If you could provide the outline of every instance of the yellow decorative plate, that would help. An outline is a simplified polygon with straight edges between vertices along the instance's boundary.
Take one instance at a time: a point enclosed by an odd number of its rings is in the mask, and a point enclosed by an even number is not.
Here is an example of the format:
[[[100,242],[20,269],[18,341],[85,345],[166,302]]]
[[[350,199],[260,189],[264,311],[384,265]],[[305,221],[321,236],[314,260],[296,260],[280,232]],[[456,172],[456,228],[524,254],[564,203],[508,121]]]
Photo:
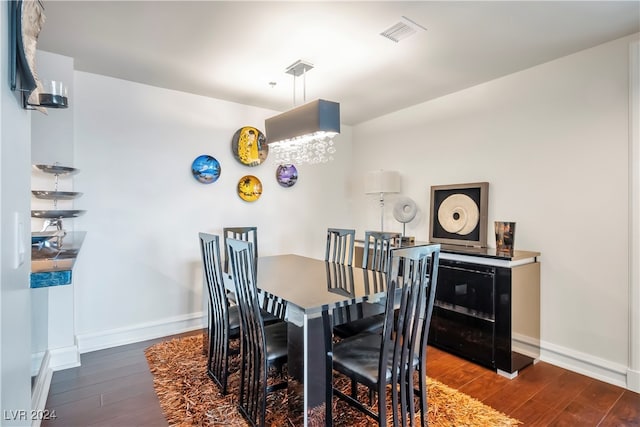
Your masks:
[[[244,200],[248,202],[253,202],[257,200],[261,196],[262,192],[262,185],[260,180],[256,177],[252,175],[246,175],[241,178],[238,183],[237,190],[239,197]]]
[[[255,127],[246,126],[237,130],[233,136],[232,141],[232,150],[235,157],[240,163],[250,167],[257,166],[264,162],[268,155],[268,147],[264,134]]]

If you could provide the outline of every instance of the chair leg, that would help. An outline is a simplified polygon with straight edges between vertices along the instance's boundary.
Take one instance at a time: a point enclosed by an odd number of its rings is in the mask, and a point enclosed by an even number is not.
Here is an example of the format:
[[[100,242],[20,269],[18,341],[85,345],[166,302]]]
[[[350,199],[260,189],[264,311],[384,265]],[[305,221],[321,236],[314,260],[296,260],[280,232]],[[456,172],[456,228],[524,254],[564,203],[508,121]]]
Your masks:
[[[428,417],[427,410],[428,410],[427,405],[427,398],[426,394],[427,392],[426,377],[426,373],[419,369],[419,384],[420,400],[421,422],[421,427],[427,427],[427,415]]]
[[[333,390],[333,344],[332,321],[328,310],[323,310],[322,314],[324,335],[323,337],[325,346],[325,426],[331,427],[333,419],[332,414]]]
[[[378,421],[379,427],[386,427],[387,423],[386,404],[386,384],[379,381],[378,392]],[[394,424],[395,427],[395,421]]]
[[[328,375],[326,379],[326,386],[325,405],[325,426],[331,427],[333,420],[332,411],[333,395],[332,376]]]

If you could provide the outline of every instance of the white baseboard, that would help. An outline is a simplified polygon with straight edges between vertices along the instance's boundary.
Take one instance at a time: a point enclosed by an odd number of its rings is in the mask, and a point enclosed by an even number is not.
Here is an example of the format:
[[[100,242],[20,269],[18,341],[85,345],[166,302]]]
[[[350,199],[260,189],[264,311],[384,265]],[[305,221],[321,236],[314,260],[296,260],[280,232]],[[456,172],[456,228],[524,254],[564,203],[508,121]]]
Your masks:
[[[51,357],[49,350],[43,353],[39,353],[37,357],[41,362],[36,376],[36,380],[33,386],[31,399],[32,401],[32,410],[36,413],[40,413],[44,411],[48,395],[53,372],[50,366]],[[32,427],[39,427],[41,423],[40,417],[33,417]]]
[[[77,336],[77,340],[80,353],[84,353],[117,346],[138,342],[191,331],[203,328],[204,322],[202,311],[191,314],[169,318],[160,321],[143,323],[127,327],[114,329],[95,333],[81,334]]]
[[[531,357],[535,361],[539,360],[540,356],[540,340],[535,338],[515,333],[512,333],[512,350],[524,355]]]
[[[627,389],[628,389],[637,393],[640,393],[640,371],[636,371],[631,369],[628,369],[627,374]]]
[[[46,350],[45,352],[35,353],[31,355],[31,375],[34,376],[40,375],[40,372],[46,367],[54,371],[80,366],[80,355],[77,344],[67,347]]]
[[[81,363],[79,350],[76,339],[76,345],[48,350],[51,356],[50,366],[53,371],[57,371],[80,366]]]
[[[628,384],[630,379],[628,376],[629,371],[627,366],[618,364],[587,354],[546,342],[541,341],[540,358],[543,361],[614,385],[631,389]]]

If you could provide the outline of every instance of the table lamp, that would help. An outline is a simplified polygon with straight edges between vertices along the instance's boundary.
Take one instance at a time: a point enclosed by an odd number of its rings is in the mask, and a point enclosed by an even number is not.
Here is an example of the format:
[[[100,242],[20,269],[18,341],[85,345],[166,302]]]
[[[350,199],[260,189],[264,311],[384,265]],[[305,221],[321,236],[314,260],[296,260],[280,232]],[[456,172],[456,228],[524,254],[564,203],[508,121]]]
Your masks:
[[[392,171],[378,170],[376,171],[371,171],[366,174],[365,183],[365,194],[379,194],[380,200],[380,220],[381,224],[380,231],[384,231],[384,195],[387,193],[399,193],[401,188],[400,183],[400,174],[396,171]]]

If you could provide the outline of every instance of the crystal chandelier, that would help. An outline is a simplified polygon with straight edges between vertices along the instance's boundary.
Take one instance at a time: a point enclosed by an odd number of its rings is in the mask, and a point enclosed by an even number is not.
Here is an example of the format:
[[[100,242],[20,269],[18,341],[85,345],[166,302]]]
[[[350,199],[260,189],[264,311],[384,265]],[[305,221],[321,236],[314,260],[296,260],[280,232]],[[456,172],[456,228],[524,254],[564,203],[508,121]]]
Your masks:
[[[265,124],[266,138],[269,145],[270,157],[274,158],[276,162],[281,164],[296,163],[307,163],[311,164],[324,163],[333,160],[333,155],[336,151],[333,139],[340,131],[340,120],[339,103],[320,99],[305,104],[266,120]],[[314,66],[300,60],[288,67],[286,72],[294,76],[294,102],[295,100],[295,78],[300,75],[304,76]]]

